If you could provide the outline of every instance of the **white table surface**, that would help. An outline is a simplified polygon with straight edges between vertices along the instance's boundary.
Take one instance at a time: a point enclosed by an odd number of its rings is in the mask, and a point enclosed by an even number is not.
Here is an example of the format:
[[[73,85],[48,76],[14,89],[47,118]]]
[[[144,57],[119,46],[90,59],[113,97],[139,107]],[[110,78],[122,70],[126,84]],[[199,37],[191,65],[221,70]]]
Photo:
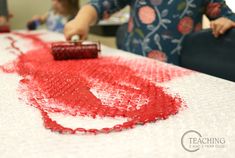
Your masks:
[[[39,158],[43,157],[70,158],[85,158],[89,157],[96,158],[169,158],[180,158],[184,157],[197,158],[207,157],[220,158],[235,158],[235,83],[199,73],[194,73],[159,84],[169,88],[169,93],[177,93],[183,98],[188,107],[166,120],[153,123],[149,123],[143,126],[137,126],[136,128],[119,132],[107,134],[89,135],[64,135],[52,132],[44,128],[40,112],[36,109],[26,104],[18,99],[17,87],[21,78],[18,74],[7,74],[0,71],[0,158],[13,158],[26,157]],[[182,148],[181,141],[182,135],[189,130],[195,130],[208,137],[224,137],[226,141],[224,148],[202,149],[194,153],[186,151]],[[15,59],[15,56],[11,54],[5,48],[9,46],[9,42],[4,37],[10,34],[0,34],[0,66]],[[128,58],[135,58],[139,57],[129,53],[103,46],[102,47],[102,55],[121,56]],[[47,32],[44,31],[44,35],[40,37],[46,41],[63,40],[63,36],[59,34]],[[24,47],[27,41],[21,40],[17,44],[21,49],[26,50],[30,49],[30,46]],[[91,123],[89,119],[83,123]],[[104,120],[103,124],[109,122],[109,120]],[[167,64],[163,64],[165,67],[170,66]]]

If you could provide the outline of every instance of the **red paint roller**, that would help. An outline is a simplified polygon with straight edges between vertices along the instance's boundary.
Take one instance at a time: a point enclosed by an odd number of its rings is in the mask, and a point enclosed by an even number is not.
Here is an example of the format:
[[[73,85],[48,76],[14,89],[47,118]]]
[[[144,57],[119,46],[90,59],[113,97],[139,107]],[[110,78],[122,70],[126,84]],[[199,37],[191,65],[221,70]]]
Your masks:
[[[100,51],[100,44],[101,43],[97,42],[77,41],[73,39],[72,42],[58,42],[52,43],[51,48],[52,51],[51,52],[55,60],[61,60],[78,59],[87,59],[98,58],[98,54]]]

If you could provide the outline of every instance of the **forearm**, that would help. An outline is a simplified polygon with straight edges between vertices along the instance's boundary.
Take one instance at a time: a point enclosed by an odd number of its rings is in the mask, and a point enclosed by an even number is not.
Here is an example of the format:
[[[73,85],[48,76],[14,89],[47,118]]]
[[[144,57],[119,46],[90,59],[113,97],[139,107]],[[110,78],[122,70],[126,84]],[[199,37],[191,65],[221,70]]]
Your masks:
[[[98,19],[98,16],[95,8],[91,5],[87,4],[88,5],[83,6],[79,11],[75,18],[75,21],[79,21],[85,23],[89,26],[93,25],[94,24],[95,24]]]

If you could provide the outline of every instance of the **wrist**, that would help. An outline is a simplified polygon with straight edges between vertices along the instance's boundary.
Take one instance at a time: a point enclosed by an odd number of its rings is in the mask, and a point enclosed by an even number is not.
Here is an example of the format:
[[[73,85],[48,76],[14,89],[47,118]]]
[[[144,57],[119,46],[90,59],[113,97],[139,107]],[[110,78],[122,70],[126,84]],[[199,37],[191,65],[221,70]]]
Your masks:
[[[76,21],[81,21],[85,24],[89,26],[94,25],[96,23],[98,15],[95,8],[91,5],[88,4],[88,5],[83,6],[78,13],[76,17],[75,16]]]

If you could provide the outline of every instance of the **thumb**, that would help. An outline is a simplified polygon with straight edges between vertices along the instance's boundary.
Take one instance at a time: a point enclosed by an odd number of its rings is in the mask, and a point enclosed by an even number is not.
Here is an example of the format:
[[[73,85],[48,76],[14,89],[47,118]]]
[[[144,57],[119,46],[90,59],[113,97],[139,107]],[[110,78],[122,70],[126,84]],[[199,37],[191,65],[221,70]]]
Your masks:
[[[72,37],[74,34],[66,28],[64,30],[64,35],[66,40],[69,41],[70,41]]]
[[[85,35],[80,35],[80,40],[86,40],[87,38],[87,36]]]
[[[73,35],[69,35],[65,33],[64,35],[66,40],[66,41],[70,41],[72,36]]]

